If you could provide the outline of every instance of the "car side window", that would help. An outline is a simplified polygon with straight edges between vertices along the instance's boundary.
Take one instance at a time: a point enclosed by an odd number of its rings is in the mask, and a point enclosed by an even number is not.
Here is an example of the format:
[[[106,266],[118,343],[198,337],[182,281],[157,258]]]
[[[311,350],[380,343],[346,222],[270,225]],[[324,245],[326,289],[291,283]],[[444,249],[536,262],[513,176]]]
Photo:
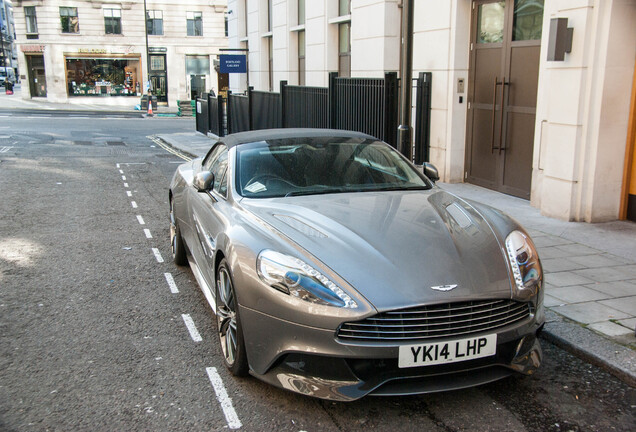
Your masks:
[[[203,168],[208,171],[212,171],[212,166],[217,160],[219,156],[222,151],[228,151],[224,144],[219,144],[210,151],[206,157],[203,162]]]
[[[228,153],[227,149],[223,145],[223,149],[219,152],[218,156],[214,162],[212,163],[210,171],[214,174],[214,185],[213,189],[218,193],[225,196],[227,188],[227,183],[225,186],[225,190],[226,191],[222,192],[222,186],[227,168],[228,160]]]
[[[219,183],[218,189],[218,193],[224,197],[227,197],[227,165],[222,175],[222,179]]]

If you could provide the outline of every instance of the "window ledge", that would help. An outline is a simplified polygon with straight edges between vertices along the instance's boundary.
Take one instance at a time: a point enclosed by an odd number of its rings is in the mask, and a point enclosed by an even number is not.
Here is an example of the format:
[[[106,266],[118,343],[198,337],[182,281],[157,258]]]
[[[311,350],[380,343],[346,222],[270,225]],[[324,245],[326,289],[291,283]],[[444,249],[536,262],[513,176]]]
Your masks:
[[[263,38],[272,38],[273,36],[273,32],[271,31],[264,33],[260,36]]]
[[[338,24],[342,23],[351,22],[351,15],[349,14],[350,15],[345,15],[336,17],[329,20],[328,21],[329,24]]]
[[[301,24],[290,28],[290,32],[294,32],[305,31],[305,24]]]
[[[245,36],[241,38],[240,37],[239,42],[248,42],[249,40],[248,36]]]

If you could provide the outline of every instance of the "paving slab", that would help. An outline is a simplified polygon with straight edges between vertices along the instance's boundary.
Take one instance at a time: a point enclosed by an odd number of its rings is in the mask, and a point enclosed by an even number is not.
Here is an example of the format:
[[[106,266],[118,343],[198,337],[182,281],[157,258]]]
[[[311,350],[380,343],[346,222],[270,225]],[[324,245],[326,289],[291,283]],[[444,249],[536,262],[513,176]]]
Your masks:
[[[608,299],[612,297],[610,294],[604,293],[578,285],[573,286],[557,287],[545,291],[555,298],[563,301],[561,303],[570,304],[588,302]]]
[[[554,311],[568,318],[580,323],[589,324],[598,322],[631,318],[629,314],[623,312],[606,305],[601,304],[597,302],[586,302],[584,303],[579,303],[560,306],[553,308]]]
[[[570,260],[578,264],[582,267],[592,268],[607,267],[611,267],[623,265],[624,263],[615,259],[610,258],[601,254],[592,254],[594,255],[577,256],[571,257]]]
[[[542,258],[541,263],[545,272],[548,273],[567,271],[587,268],[588,266],[577,262],[573,259],[565,258],[553,258],[543,259],[543,253],[540,248],[539,254]]]
[[[589,284],[594,282],[594,280],[585,277],[571,272],[567,272],[550,273],[546,274],[545,277],[546,282],[552,285],[560,287],[566,286],[579,285],[584,285]]]
[[[609,300],[605,300],[598,302],[601,304],[607,306],[625,313],[632,317],[636,317],[636,296],[627,297],[617,298]]]
[[[613,337],[623,336],[628,335],[634,332],[634,330],[613,322],[607,321],[609,322],[603,322],[591,324],[587,327],[593,330],[601,333],[608,336]]]
[[[636,295],[636,281],[617,281],[613,282],[600,282],[588,285],[586,287],[609,295],[612,297],[625,297],[632,296]]]
[[[576,243],[571,243],[573,244],[555,246],[557,249],[561,251],[570,256],[580,256],[598,254],[600,251],[596,249],[585,246],[581,244]]]
[[[575,274],[582,277],[592,281],[601,282],[610,282],[614,281],[627,280],[632,278],[625,272],[621,271],[622,267],[628,267],[626,266],[617,266],[613,267],[595,268],[579,270],[574,271]]]

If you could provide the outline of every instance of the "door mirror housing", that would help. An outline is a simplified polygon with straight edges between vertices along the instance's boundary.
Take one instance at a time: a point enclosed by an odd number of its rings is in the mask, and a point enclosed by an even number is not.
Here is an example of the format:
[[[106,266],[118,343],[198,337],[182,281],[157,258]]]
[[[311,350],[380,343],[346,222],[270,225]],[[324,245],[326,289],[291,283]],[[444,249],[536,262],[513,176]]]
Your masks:
[[[437,169],[434,165],[428,162],[424,162],[423,167],[424,173],[429,179],[435,183],[436,182],[440,179],[438,170]]]
[[[196,190],[201,193],[207,193],[211,191],[214,185],[214,174],[208,171],[201,171],[195,175],[193,181],[193,185]]]

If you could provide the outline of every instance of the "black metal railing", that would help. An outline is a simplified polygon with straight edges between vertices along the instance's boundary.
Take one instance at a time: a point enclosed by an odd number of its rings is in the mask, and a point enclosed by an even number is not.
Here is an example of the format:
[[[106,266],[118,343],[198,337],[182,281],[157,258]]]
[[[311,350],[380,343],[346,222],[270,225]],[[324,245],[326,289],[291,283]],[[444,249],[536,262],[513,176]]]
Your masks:
[[[208,128],[209,132],[219,137],[225,136],[224,124],[223,126],[224,108],[224,103],[222,95],[215,97],[210,94],[208,97]]]
[[[284,127],[341,129],[363,132],[383,140],[396,148],[397,143],[399,84],[396,72],[386,73],[384,78],[339,78],[336,73],[329,74],[329,87],[290,86],[284,80],[280,85],[280,93],[255,91],[251,88],[243,95],[229,93],[227,98],[206,96],[197,100],[196,123],[197,131],[204,133],[210,132],[220,137],[228,134],[253,130]],[[429,159],[431,79],[431,73],[420,73],[416,83],[416,122],[414,130],[415,153],[414,158],[417,164]]]
[[[195,122],[197,131],[207,135],[207,133],[209,130],[209,122],[208,105],[207,94],[204,94],[205,98],[199,97],[196,98],[196,115]]]
[[[432,90],[432,72],[420,72],[416,82],[416,102],[415,100],[416,109],[414,131],[414,144],[415,148],[414,155],[414,162],[419,165],[430,161],[430,118]]]
[[[329,89],[321,87],[293,86],[287,85],[287,81],[282,81],[280,93],[281,97],[282,127],[293,128],[329,128],[329,120],[328,101]]]
[[[336,129],[343,129],[363,132],[381,139],[395,147],[397,143],[398,111],[398,87],[397,74],[392,72],[385,74],[385,78],[338,78],[336,73],[330,74],[329,85],[329,99],[330,127]]]
[[[227,111],[227,124],[228,134],[251,130],[250,120],[249,99],[247,95],[236,95],[228,92]]]
[[[281,97],[279,93],[268,92],[248,90],[249,104],[249,113],[251,120],[251,126],[250,130],[254,130],[276,128],[282,127],[281,116]]]

